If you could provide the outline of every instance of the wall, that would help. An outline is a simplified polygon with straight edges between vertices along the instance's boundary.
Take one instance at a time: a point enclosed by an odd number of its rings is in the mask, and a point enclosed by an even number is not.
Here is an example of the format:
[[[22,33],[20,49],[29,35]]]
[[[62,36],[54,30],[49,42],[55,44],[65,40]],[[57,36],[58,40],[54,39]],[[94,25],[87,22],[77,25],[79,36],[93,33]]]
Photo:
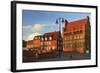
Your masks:
[[[10,70],[10,33],[11,35],[10,30],[10,1],[12,0],[0,0],[0,35],[1,33],[0,38],[0,73],[11,73]],[[67,73],[65,72],[70,73],[85,73],[89,72],[87,73],[93,73],[91,72],[96,73],[94,72],[98,73],[100,72],[100,68],[99,70],[100,67],[97,68],[86,68],[82,69],[84,68],[78,69],[74,69],[60,70],[45,71],[41,71],[35,72],[34,73],[53,73],[51,72],[57,73],[55,72],[60,73]],[[43,1],[50,2],[65,3],[70,4],[70,3],[75,4],[77,3],[78,4],[95,5],[99,5],[100,8],[100,0],[31,0],[34,1],[41,1],[39,2]],[[98,52],[99,50],[98,54],[100,57],[100,50],[98,47]],[[100,14],[98,16],[99,16],[98,19],[100,19]],[[100,33],[98,35],[98,37],[100,37]],[[32,73],[34,72],[26,72],[28,73]],[[99,56],[99,60],[100,62],[100,58]],[[100,26],[99,24],[98,29]],[[100,12],[100,11],[99,9],[99,14]],[[98,39],[99,41],[100,39],[100,38]],[[99,44],[100,42],[100,41],[98,42]],[[98,30],[99,31],[100,31],[100,29]]]

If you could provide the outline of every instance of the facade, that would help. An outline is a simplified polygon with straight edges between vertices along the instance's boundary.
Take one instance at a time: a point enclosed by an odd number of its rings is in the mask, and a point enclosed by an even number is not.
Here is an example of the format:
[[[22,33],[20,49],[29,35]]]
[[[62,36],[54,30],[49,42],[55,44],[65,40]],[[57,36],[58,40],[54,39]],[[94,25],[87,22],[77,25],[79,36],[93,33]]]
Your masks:
[[[90,45],[91,41],[90,43],[91,38],[91,34],[90,29],[91,31],[90,26],[89,18],[87,15],[87,17],[83,19],[70,22],[69,23],[66,19],[65,24],[63,30],[63,50],[66,52],[74,52],[85,53],[90,51]]]
[[[31,40],[27,41],[27,46],[25,46],[29,49],[34,49],[32,48],[37,49],[39,49],[41,46],[41,34],[40,36],[36,36],[32,39],[34,40]]]
[[[55,32],[51,32],[45,33],[41,39],[41,49],[44,49],[48,51],[56,50],[57,48],[57,40],[58,32],[56,30]]]
[[[27,46],[25,46],[29,49],[37,49],[47,51],[51,51],[57,49],[57,40],[58,32],[57,31],[53,32],[43,33],[45,34],[40,36],[36,36],[32,39],[34,40],[31,40],[27,41]]]
[[[90,52],[91,40],[91,34],[90,30],[91,32],[89,17],[87,16],[86,18],[74,21],[68,22],[66,19],[65,21],[62,33],[62,40],[61,44],[62,42],[62,47],[64,52],[75,52],[82,53],[86,53]],[[39,36],[39,35],[34,37],[33,40],[31,40],[27,41],[27,45],[25,46],[29,49],[33,49],[31,48],[37,49],[44,50],[48,52],[49,51],[58,50],[58,40],[59,32],[57,31],[53,31],[55,32],[50,32],[44,33],[44,34]]]
[[[33,48],[33,40],[28,40],[26,46],[26,48],[30,49]]]
[[[33,48],[38,49],[42,48],[41,47],[41,36],[35,36],[33,40]]]

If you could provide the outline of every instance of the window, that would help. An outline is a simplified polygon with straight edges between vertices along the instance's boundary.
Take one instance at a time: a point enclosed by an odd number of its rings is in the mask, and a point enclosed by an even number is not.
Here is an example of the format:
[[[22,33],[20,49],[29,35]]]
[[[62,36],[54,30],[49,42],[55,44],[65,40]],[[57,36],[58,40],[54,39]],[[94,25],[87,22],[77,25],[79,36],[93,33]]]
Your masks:
[[[67,38],[68,41],[69,39],[69,37],[65,37]]]
[[[49,51],[51,47],[48,47],[48,49]]]
[[[52,49],[54,50],[55,48],[53,45]]]
[[[84,37],[84,35],[80,35],[80,39],[83,39]]]
[[[72,36],[70,36],[70,40],[72,40]]]
[[[41,40],[43,41],[44,40],[42,36]]]
[[[50,35],[49,40],[52,40],[52,37]]]
[[[82,30],[80,30],[80,33],[82,33]]]
[[[45,37],[45,40],[47,40],[47,37]]]
[[[74,35],[74,39],[78,38],[77,37],[77,35]]]
[[[40,39],[40,37],[37,38]]]
[[[49,40],[48,44],[51,45],[51,42]]]
[[[66,40],[66,37],[63,39]]]
[[[48,46],[48,41],[47,44]]]
[[[76,35],[76,39],[80,39],[80,35]]]
[[[41,42],[41,45],[43,45],[43,42]]]
[[[72,48],[72,42],[70,45],[70,48]]]

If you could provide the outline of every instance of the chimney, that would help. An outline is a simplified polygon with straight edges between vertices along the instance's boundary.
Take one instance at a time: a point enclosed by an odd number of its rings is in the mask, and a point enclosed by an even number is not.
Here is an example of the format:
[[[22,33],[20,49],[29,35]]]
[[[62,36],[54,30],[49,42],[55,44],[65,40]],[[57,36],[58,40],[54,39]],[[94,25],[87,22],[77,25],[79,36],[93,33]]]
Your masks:
[[[90,24],[90,19],[88,15],[87,18],[87,23]]]
[[[87,16],[88,22],[90,18],[88,17],[90,16]]]
[[[65,19],[65,26],[63,27],[67,27],[68,23],[67,19],[66,21]]]

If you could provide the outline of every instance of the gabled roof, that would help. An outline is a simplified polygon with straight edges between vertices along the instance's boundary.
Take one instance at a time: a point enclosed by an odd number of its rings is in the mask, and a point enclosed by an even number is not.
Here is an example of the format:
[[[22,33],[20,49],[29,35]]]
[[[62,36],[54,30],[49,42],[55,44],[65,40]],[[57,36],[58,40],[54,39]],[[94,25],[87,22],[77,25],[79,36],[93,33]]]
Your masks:
[[[33,40],[40,40],[40,38],[44,35],[38,35],[34,37]]]
[[[33,44],[33,40],[29,40],[28,39],[27,44]]]
[[[54,39],[52,40],[56,40],[59,34],[59,32],[57,31],[53,32],[48,32],[43,35],[48,37],[50,36]]]
[[[65,24],[64,28],[68,31],[70,31],[74,29],[80,29],[81,27],[86,25],[88,21],[88,18],[84,18],[84,19],[73,21],[69,22],[65,22]]]

